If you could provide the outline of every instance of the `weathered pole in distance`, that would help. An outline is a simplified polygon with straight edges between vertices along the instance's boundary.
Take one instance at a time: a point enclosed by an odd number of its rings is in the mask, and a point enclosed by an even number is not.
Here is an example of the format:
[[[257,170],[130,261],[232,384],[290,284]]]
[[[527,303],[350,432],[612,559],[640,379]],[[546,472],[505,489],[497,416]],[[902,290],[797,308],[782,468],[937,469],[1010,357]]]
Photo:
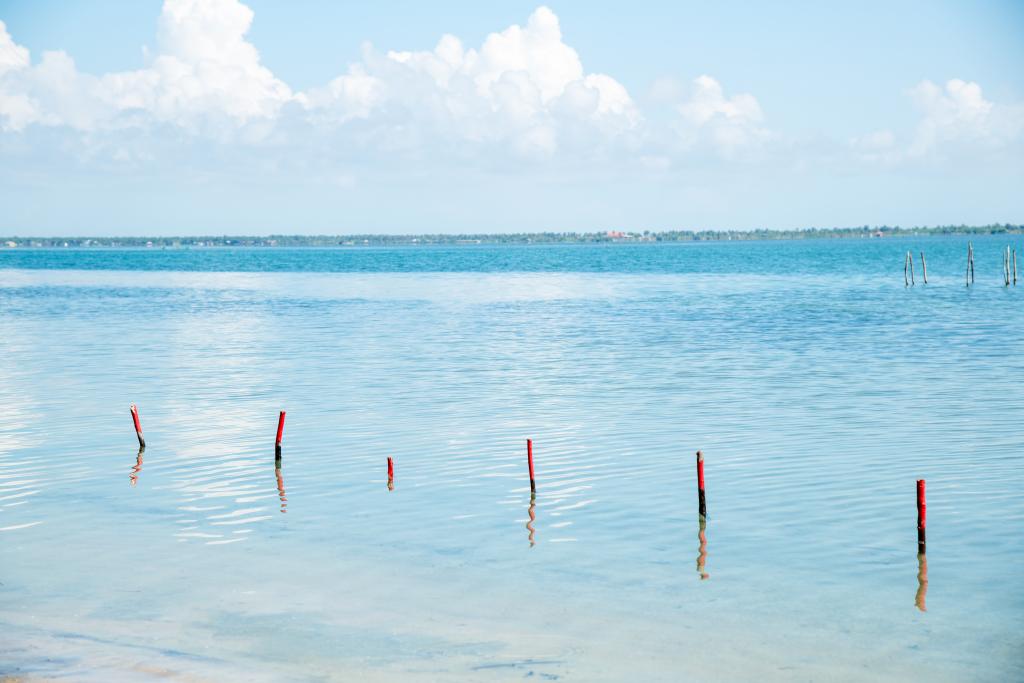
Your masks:
[[[132,403],[130,406],[130,411],[133,419],[135,430],[137,434],[140,450],[144,450],[146,446],[140,422],[138,411],[136,404]]]
[[[905,256],[904,265],[904,271],[905,287],[909,286],[908,270],[908,266],[909,250]]]
[[[921,251],[920,254],[922,264],[924,284],[928,284],[927,275],[927,268],[924,251]]]
[[[532,445],[532,440],[527,438],[528,464],[531,493],[536,493],[536,485],[534,471],[534,467]]]
[[[699,508],[699,516],[701,520],[705,520],[707,516],[706,507],[705,487],[704,476],[704,457],[701,451],[697,451],[696,455],[697,459],[698,496]]]
[[[908,250],[907,254],[907,258],[910,268],[910,277],[911,285],[915,285],[914,268],[913,260],[912,256],[912,252]]]
[[[281,410],[279,416],[275,445],[275,458],[280,459],[282,455],[282,445],[283,433],[286,411]]]
[[[1017,266],[1017,258],[1016,249],[1013,249],[1013,283],[1015,287],[1017,280],[1018,273]]]
[[[918,553],[922,555],[926,553],[926,503],[925,480],[921,479],[916,481],[917,499],[917,518],[918,540]]]

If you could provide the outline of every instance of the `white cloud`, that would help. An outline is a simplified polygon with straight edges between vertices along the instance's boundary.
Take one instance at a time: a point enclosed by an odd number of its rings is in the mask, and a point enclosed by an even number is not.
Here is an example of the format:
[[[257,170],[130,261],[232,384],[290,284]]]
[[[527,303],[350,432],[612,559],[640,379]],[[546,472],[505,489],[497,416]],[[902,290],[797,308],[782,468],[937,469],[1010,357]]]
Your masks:
[[[558,17],[549,9],[541,6],[530,16],[525,27],[515,25],[487,37],[479,49],[466,48],[456,36],[444,35],[432,51],[390,51],[381,56],[367,46],[362,61],[324,87],[299,95],[299,99],[317,120],[325,117],[335,123],[374,118],[384,127],[398,128],[414,142],[429,137],[475,143],[508,143],[511,150],[521,155],[545,157],[554,154],[571,126],[585,126],[600,140],[636,128],[641,117],[626,89],[609,75],[585,73],[578,53],[563,42]],[[419,133],[409,133],[410,125]]]
[[[922,113],[911,134],[900,139],[893,131],[885,129],[854,137],[849,142],[850,149],[859,160],[874,163],[892,164],[925,161],[932,163],[944,157],[955,157],[959,160],[993,160],[1001,156],[1012,155],[1024,139],[1024,104],[1001,104],[985,99],[980,84],[952,78],[943,87],[929,80],[923,81],[907,92]]]
[[[226,121],[238,124],[275,117],[283,104],[293,98],[290,89],[261,64],[256,48],[244,39],[253,18],[251,9],[234,0],[166,0],[159,21],[159,53],[145,69],[112,73],[99,77],[79,72],[70,56],[61,51],[44,53],[41,63],[30,66],[26,49],[15,44],[4,29],[0,34],[0,115],[5,129],[20,130],[32,123],[90,131],[163,122],[191,129],[212,122]]]
[[[36,105],[26,94],[10,91],[4,87],[4,81],[0,80],[0,130],[20,130],[37,118],[38,114]],[[29,51],[22,46],[16,44],[6,29],[6,24],[0,19],[0,79],[7,73],[19,71],[28,66],[30,62]]]
[[[22,46],[17,45],[7,31],[5,22],[0,19],[0,74],[13,70],[23,68],[29,64],[29,51]]]
[[[909,150],[911,155],[925,155],[950,145],[965,144],[996,148],[1020,139],[1024,129],[1024,105],[998,105],[984,98],[980,84],[952,78],[942,87],[928,80],[923,81],[909,92],[924,115]]]
[[[0,34],[0,124],[6,130],[23,130],[27,125],[63,126],[86,132],[169,125],[193,132],[236,138],[242,128],[257,136],[268,134],[269,126],[284,126],[293,136],[353,127],[350,143],[414,150],[435,143],[450,149],[497,145],[519,156],[546,158],[567,146],[590,151],[621,143],[621,137],[637,130],[643,121],[626,88],[609,75],[585,72],[577,51],[563,42],[559,20],[551,10],[542,6],[531,14],[525,26],[514,25],[488,36],[479,48],[466,48],[456,36],[444,35],[433,51],[391,51],[381,54],[366,46],[361,60],[324,86],[296,94],[261,63],[259,52],[246,38],[254,14],[237,0],[166,0],[159,20],[157,53],[143,69],[95,76],[79,72],[70,56],[62,52],[46,52],[39,64],[30,64],[28,51],[14,43],[5,30]],[[286,115],[284,107],[295,102],[296,114]]]
[[[728,98],[718,81],[708,75],[703,75],[694,80],[690,98],[676,107],[683,123],[679,128],[686,143],[692,144],[709,137],[723,154],[731,156],[748,147],[756,146],[771,138],[771,132],[762,125],[763,113],[756,98],[749,94],[738,94]]]

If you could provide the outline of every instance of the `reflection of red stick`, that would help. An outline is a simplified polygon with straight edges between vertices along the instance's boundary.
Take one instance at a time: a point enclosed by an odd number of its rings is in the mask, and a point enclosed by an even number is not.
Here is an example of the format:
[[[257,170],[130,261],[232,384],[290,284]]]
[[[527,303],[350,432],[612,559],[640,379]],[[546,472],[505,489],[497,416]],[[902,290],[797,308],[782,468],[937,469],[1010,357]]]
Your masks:
[[[532,440],[527,438],[528,462],[530,483],[532,492],[536,492],[536,486],[534,472],[534,468],[532,448]]]
[[[145,448],[145,443],[139,417],[137,407],[134,403],[130,405],[130,411],[133,418],[134,425],[141,450]]]
[[[283,432],[284,425],[286,412],[284,410],[280,411],[280,412],[276,438],[276,448],[280,449],[282,444]]]
[[[926,497],[925,480],[917,480],[917,505],[918,517],[917,521],[918,529],[918,551],[923,555],[926,551],[926,536],[925,532],[926,526]]]
[[[390,456],[387,459],[387,472],[388,480],[390,481],[394,479],[394,471],[393,460]]]

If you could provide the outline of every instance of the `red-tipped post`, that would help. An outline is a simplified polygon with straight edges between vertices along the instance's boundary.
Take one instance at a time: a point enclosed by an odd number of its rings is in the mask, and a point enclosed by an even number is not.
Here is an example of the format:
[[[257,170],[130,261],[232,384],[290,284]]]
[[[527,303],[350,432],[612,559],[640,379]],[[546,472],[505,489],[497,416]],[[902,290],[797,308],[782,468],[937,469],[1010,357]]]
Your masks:
[[[133,420],[139,443],[140,449],[145,449],[145,443],[137,407],[133,402],[130,406],[130,410]]]
[[[696,455],[697,459],[698,496],[699,498],[699,514],[702,519],[707,519],[706,507],[704,469],[704,457],[701,451],[697,451]]]
[[[277,458],[281,458],[283,433],[286,411],[282,410],[279,415],[279,420],[277,430],[275,446],[275,453]]]
[[[528,463],[531,493],[536,493],[536,485],[534,473],[534,467],[532,443],[532,439],[527,439]]]
[[[917,480],[916,484],[917,498],[917,518],[918,540],[918,553],[924,555],[926,551],[926,486],[925,480]]]
[[[394,466],[392,457],[387,457],[387,474],[389,483],[394,481]]]

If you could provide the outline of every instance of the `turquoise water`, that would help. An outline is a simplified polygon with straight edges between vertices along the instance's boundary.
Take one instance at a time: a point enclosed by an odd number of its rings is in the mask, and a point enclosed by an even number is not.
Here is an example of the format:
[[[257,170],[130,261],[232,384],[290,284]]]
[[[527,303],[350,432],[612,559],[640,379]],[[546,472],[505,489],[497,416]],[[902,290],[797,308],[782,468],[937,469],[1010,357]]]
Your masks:
[[[861,680],[1004,681],[1024,679],[1024,286],[1002,288],[1002,238],[974,238],[977,284],[964,287],[965,238],[660,245],[481,247],[401,249],[0,250],[0,674],[79,680],[708,680]],[[927,586],[916,550],[915,479],[928,480]],[[694,452],[705,452],[709,517],[700,549]],[[903,254],[926,251],[930,284],[903,287]],[[533,438],[539,491],[531,509],[525,439]],[[148,446],[140,459],[127,405],[138,403]],[[279,410],[287,409],[281,470],[275,469],[273,440]],[[394,489],[386,487],[388,456],[395,459]]]

